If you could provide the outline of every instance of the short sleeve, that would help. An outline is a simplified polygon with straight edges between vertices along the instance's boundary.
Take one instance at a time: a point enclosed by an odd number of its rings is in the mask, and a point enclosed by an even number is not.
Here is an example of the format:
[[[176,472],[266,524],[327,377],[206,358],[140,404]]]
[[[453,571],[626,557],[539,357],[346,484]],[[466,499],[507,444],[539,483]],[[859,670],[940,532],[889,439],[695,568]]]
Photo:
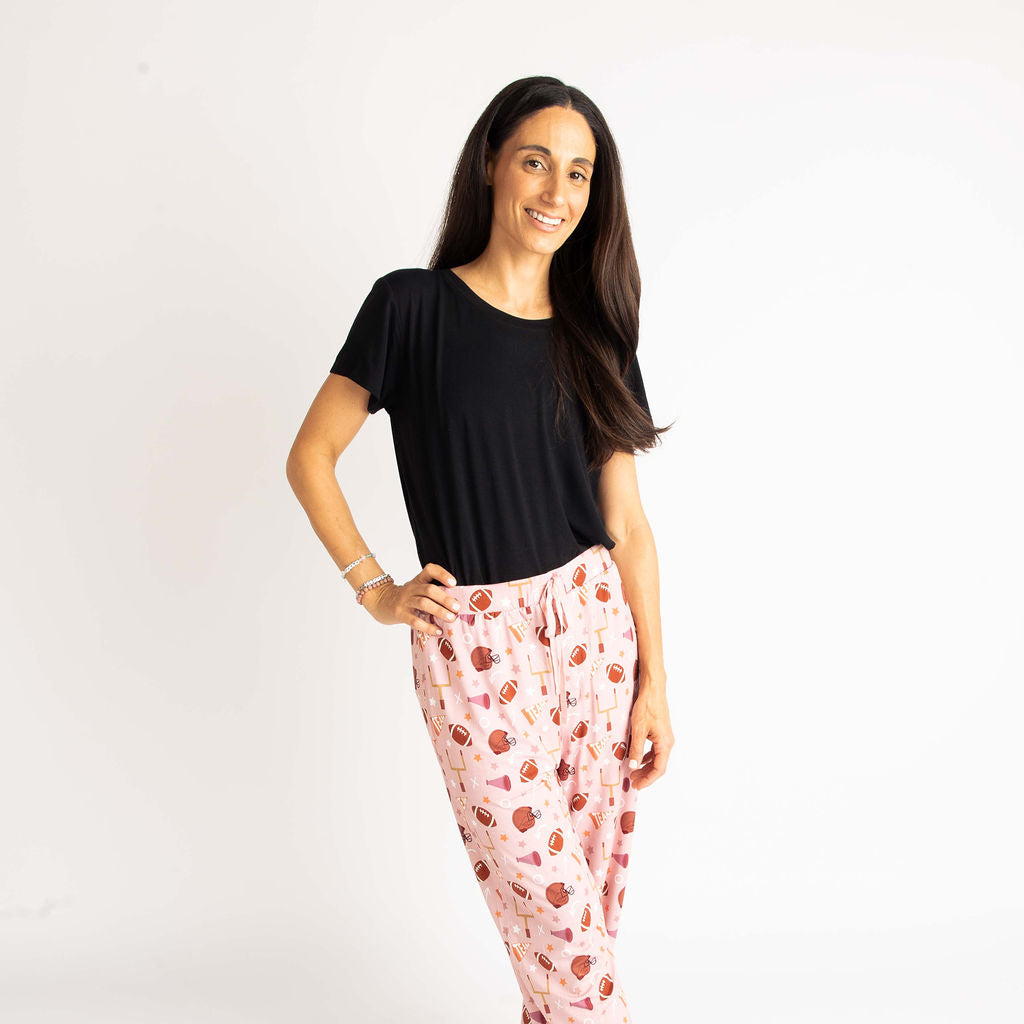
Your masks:
[[[400,363],[396,350],[397,318],[394,300],[387,282],[382,278],[378,278],[365,298],[352,323],[345,341],[329,372],[350,378],[370,392],[367,405],[369,413],[374,414],[382,408],[390,409],[396,393]]]
[[[640,404],[650,416],[650,410],[645,387],[638,359],[634,358],[624,376],[625,382]]]

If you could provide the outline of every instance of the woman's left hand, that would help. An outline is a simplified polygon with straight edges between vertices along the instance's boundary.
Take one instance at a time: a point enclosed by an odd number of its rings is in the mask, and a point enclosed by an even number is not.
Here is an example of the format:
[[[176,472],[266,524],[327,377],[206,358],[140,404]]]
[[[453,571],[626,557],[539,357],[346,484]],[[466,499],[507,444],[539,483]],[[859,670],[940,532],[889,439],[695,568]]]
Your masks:
[[[665,773],[674,738],[670,722],[665,681],[663,677],[659,679],[646,678],[641,674],[638,693],[631,712],[631,739],[628,759],[637,763],[638,767],[631,769],[631,783],[639,789],[648,786]],[[647,739],[651,739],[652,747],[645,755],[644,750]]]

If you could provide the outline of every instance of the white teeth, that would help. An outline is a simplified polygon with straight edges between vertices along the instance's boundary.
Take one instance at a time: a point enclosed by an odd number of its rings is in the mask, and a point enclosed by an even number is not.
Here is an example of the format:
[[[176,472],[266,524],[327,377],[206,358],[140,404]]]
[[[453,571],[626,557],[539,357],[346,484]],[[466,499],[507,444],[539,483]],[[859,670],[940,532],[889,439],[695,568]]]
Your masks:
[[[548,224],[553,226],[561,223],[561,218],[554,219],[546,217],[527,207],[527,213],[536,219],[537,219],[543,223]]]

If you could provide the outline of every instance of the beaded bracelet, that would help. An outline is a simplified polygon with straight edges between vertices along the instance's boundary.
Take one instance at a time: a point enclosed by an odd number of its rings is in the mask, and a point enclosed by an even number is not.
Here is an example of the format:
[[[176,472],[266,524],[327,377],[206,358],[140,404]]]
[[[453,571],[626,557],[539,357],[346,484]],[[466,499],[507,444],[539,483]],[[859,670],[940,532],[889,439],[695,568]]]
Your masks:
[[[385,573],[364,582],[357,590],[355,596],[356,602],[362,605],[364,595],[367,591],[380,586],[388,582],[394,583],[393,577],[389,573]]]

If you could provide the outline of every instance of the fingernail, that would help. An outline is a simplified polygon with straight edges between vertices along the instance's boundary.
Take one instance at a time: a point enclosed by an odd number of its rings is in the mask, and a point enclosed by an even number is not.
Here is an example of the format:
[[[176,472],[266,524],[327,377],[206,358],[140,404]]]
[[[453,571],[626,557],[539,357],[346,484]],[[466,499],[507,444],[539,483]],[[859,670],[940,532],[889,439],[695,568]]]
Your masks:
[[[448,585],[452,586],[455,585],[455,579],[450,577],[448,580]]]
[[[634,759],[630,759],[629,764],[630,769],[636,769],[638,766],[638,762]]]

